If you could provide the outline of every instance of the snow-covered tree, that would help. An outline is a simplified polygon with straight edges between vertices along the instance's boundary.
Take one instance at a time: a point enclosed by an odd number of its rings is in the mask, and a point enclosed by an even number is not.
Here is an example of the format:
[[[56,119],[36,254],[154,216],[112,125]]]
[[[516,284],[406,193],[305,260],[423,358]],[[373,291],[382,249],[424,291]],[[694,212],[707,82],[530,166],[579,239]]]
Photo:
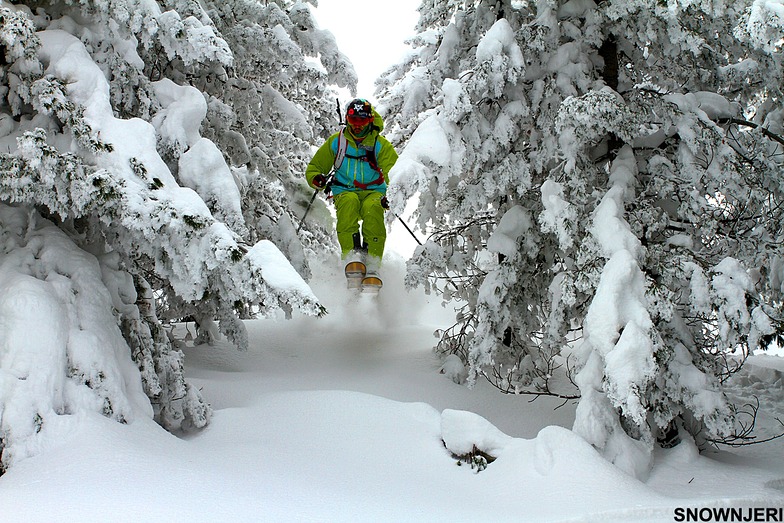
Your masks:
[[[423,0],[412,53],[406,62],[387,71],[378,86],[394,141],[405,147],[392,175],[391,203],[399,213],[407,200],[418,196],[417,223],[435,232],[409,263],[408,284],[437,285],[466,304],[453,327],[443,331],[438,350],[460,356],[469,367],[469,381],[483,375],[505,392],[581,396],[574,429],[620,467],[641,477],[647,472],[657,431],[678,425],[704,440],[727,438],[733,431],[734,411],[720,385],[749,352],[784,334],[784,229],[784,112],[782,108],[784,4],[777,0],[686,2],[587,0],[487,1]]]
[[[357,77],[329,33],[317,29],[303,2],[106,0],[0,2],[0,309],[0,470],[45,446],[47,432],[70,415],[103,415],[127,424],[139,417],[152,417],[169,431],[192,430],[208,424],[211,407],[183,377],[183,356],[165,330],[163,320],[190,318],[198,322],[204,340],[222,333],[240,349],[248,345],[241,317],[282,308],[317,315],[325,312],[302,278],[309,276],[304,254],[326,235],[322,225],[303,232],[304,244],[295,235],[292,218],[308,191],[303,182],[296,183],[314,136],[329,132],[334,84],[354,87]]]
[[[340,52],[332,34],[318,27],[306,3],[289,1],[258,2],[253,0],[236,0],[227,2],[205,2],[208,13],[233,51],[234,61],[228,76],[208,74],[194,83],[209,97],[209,109],[204,132],[229,153],[245,188],[243,195],[243,214],[251,232],[251,240],[268,237],[279,246],[304,277],[310,276],[305,254],[333,246],[331,219],[313,219],[317,213],[311,214],[299,240],[294,232],[311,195],[302,175],[312,155],[311,146],[330,135],[337,125],[335,110],[336,91],[329,86],[356,88],[357,76],[347,57]],[[329,216],[323,204],[319,202],[322,217]]]

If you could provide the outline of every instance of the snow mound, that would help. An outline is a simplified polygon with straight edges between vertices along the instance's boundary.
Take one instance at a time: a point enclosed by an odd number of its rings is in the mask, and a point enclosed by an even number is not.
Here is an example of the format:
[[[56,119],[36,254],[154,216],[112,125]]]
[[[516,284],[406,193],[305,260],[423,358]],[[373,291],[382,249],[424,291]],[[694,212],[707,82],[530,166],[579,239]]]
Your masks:
[[[367,394],[345,391],[290,391],[262,395],[245,407],[217,410],[211,427],[189,440],[174,439],[151,423],[124,425],[92,420],[63,442],[64,447],[16,466],[2,478],[0,497],[7,523],[49,521],[54,513],[62,520],[99,521],[106,516],[105,507],[113,507],[113,521],[147,521],[163,517],[169,521],[250,520],[263,513],[265,521],[425,521],[437,514],[444,521],[482,521],[490,514],[529,514],[528,521],[549,521],[556,513],[581,514],[588,503],[597,510],[613,510],[623,503],[649,500],[648,488],[633,485],[579,438],[566,429],[544,431],[535,442],[507,437],[479,416],[466,412],[446,411],[442,414],[426,403],[402,403]],[[444,427],[452,444],[459,446],[479,436],[501,456],[472,482],[465,467],[458,467],[441,442]],[[101,503],[93,502],[88,486],[116,484],[116,478],[125,478],[139,489],[143,504],[125,488],[101,489]],[[561,489],[573,487],[575,468],[586,487],[564,504]],[[532,485],[544,480],[548,488],[520,489],[512,476]],[[193,480],[171,481],[172,469]],[[597,476],[603,483],[603,496],[592,489]],[[543,476],[534,464],[538,459],[550,475]],[[482,503],[458,503],[468,499],[479,499]]]
[[[459,356],[455,354],[448,354],[439,370],[439,372],[454,382],[459,384],[463,384],[466,382],[468,375],[468,371]]]
[[[503,433],[484,418],[476,414],[470,412],[447,409],[442,413],[441,422],[441,435],[447,450],[458,456],[467,455],[477,450],[495,457],[505,448],[512,438]]]

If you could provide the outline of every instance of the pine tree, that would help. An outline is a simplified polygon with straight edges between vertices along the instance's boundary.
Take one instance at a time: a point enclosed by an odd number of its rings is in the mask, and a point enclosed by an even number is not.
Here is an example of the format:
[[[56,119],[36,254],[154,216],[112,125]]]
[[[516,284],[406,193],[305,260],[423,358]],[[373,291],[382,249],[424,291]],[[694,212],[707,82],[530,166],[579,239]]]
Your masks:
[[[387,72],[378,87],[394,138],[404,150],[393,174],[392,209],[418,195],[417,222],[435,232],[409,263],[408,284],[435,285],[465,303],[454,326],[442,332],[439,351],[459,355],[469,367],[471,381],[483,375],[505,392],[581,396],[574,429],[620,467],[641,477],[647,473],[657,432],[676,423],[705,440],[726,438],[733,432],[734,408],[721,391],[721,384],[749,354],[784,333],[782,242],[782,53],[784,21],[774,7],[761,1],[663,3],[651,0],[594,2],[543,0],[533,2],[424,0],[410,60]]]
[[[210,99],[208,136],[232,156],[233,164],[239,167],[237,175],[244,180],[243,209],[245,221],[250,227],[250,241],[265,237],[275,242],[304,277],[311,276],[306,259],[334,244],[330,220],[313,220],[313,214],[302,230],[302,242],[297,238],[295,232],[311,194],[302,175],[312,154],[311,145],[330,135],[336,126],[334,106],[337,93],[332,86],[356,89],[357,76],[347,57],[340,52],[332,34],[318,27],[308,7],[302,2],[283,1],[262,3],[250,0],[236,0],[228,2],[206,2],[209,15],[233,50],[234,62],[226,78],[207,77],[195,83]],[[321,215],[330,216],[320,201]],[[317,57],[323,67],[313,64]]]
[[[199,429],[209,422],[211,409],[199,392],[183,378],[183,354],[171,340],[164,322],[189,318],[200,325],[200,341],[209,341],[221,332],[240,349],[247,348],[247,336],[241,318],[282,308],[317,315],[325,312],[302,279],[309,274],[304,252],[314,250],[327,228],[317,223],[297,239],[292,221],[308,191],[299,176],[315,133],[328,134],[333,84],[354,86],[357,77],[329,34],[318,30],[302,2],[224,2],[111,0],[107,1],[30,2],[0,5],[0,95],[0,236],[0,279],[4,288],[0,302],[5,319],[0,334],[0,470],[33,453],[62,414],[95,413],[126,423],[150,416],[170,431]],[[24,335],[36,322],[46,326],[39,338]],[[310,63],[319,52],[327,74]]]

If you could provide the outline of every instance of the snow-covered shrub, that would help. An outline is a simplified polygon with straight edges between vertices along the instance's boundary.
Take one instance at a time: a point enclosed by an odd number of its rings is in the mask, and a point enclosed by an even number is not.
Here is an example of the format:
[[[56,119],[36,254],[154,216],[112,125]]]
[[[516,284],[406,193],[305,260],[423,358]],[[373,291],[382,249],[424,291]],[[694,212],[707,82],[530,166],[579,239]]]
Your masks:
[[[325,311],[302,278],[309,272],[304,253],[328,236],[323,224],[315,223],[306,231],[304,243],[296,237],[294,222],[308,191],[295,180],[302,172],[314,129],[322,136],[331,128],[331,83],[354,87],[357,77],[329,34],[315,27],[307,7],[293,0],[263,4],[246,0],[219,2],[122,0],[109,2],[60,2],[44,0],[20,4],[0,3],[0,146],[0,308],[0,449],[3,468],[48,446],[52,427],[62,427],[68,415],[103,415],[127,424],[140,417],[152,417],[169,431],[185,431],[203,428],[210,420],[211,408],[183,375],[183,354],[171,344],[164,321],[189,318],[198,320],[202,335],[224,335],[240,349],[247,347],[247,335],[240,318],[281,308],[317,315]],[[327,72],[312,63],[320,51]]]

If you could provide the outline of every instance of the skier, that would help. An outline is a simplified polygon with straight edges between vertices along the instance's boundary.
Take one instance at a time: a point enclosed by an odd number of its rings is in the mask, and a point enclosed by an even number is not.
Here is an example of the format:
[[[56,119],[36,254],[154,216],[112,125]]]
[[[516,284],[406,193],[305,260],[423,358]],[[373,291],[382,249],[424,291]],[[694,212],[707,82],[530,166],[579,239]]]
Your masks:
[[[306,169],[306,178],[310,186],[317,190],[331,190],[334,198],[337,220],[336,228],[343,259],[351,258],[345,269],[349,287],[358,286],[351,282],[359,280],[364,291],[378,291],[381,285],[377,272],[383,255],[386,238],[384,211],[389,206],[385,195],[389,181],[388,173],[399,157],[390,142],[379,133],[383,130],[383,121],[368,101],[363,99],[354,99],[348,104],[345,115],[346,128],[328,138],[315,154]],[[330,180],[330,175],[334,170],[334,175]]]

